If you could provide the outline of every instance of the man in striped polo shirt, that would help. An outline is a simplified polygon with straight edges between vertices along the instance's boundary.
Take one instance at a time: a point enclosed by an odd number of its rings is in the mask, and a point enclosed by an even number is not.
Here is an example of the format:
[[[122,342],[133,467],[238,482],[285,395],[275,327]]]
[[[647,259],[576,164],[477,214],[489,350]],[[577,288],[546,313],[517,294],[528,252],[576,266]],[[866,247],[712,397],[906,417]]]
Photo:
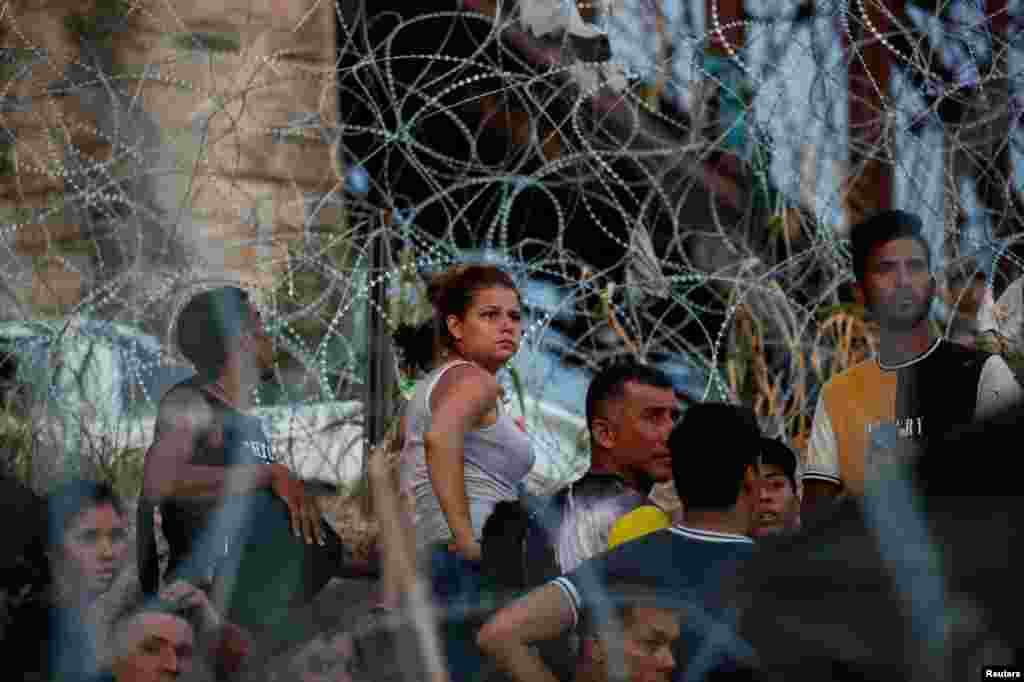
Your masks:
[[[495,614],[479,633],[478,643],[515,680],[523,682],[553,682],[554,676],[529,645],[556,638],[568,628],[606,619],[616,585],[645,586],[656,594],[662,605],[685,613],[683,631],[675,652],[675,680],[700,680],[708,671],[726,669],[744,656],[732,638],[723,597],[725,583],[754,551],[750,535],[758,503],[760,432],[753,414],[747,409],[725,404],[702,403],[691,407],[669,437],[674,481],[683,504],[683,523],[645,535],[580,564],[578,568],[542,586]]]
[[[957,425],[991,414],[1021,398],[1021,389],[1004,359],[932,336],[928,318],[936,290],[928,242],[923,235],[921,221],[916,215],[896,210],[881,212],[854,227],[851,234],[853,262],[856,279],[855,296],[880,325],[879,354],[832,377],[821,390],[803,463],[804,508],[809,511],[821,501],[843,495],[859,497],[874,484],[876,465],[868,456],[871,433],[882,426],[895,426],[900,436],[920,446]]]

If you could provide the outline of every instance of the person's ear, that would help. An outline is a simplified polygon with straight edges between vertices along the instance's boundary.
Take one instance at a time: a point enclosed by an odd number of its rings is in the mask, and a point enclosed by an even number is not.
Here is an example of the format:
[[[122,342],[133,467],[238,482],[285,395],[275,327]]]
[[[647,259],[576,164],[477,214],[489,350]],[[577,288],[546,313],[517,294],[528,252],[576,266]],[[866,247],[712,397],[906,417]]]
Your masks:
[[[583,656],[588,663],[603,664],[607,658],[607,654],[602,639],[595,637],[584,637],[581,643]]]
[[[446,326],[451,337],[456,342],[462,342],[464,335],[463,322],[455,315],[448,315],[446,318]]]
[[[609,419],[605,417],[595,417],[592,421],[591,428],[591,432],[594,443],[604,449],[609,450],[614,448],[616,443],[616,431],[613,425]]]
[[[866,306],[866,296],[863,287],[861,283],[857,282],[852,287],[854,296],[856,303],[862,306]]]

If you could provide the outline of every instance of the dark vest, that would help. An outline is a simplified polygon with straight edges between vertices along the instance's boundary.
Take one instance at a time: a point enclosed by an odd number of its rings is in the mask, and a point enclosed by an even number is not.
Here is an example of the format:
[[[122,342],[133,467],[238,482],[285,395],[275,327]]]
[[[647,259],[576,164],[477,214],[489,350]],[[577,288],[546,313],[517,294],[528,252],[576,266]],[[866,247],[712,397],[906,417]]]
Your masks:
[[[941,437],[952,428],[973,422],[977,404],[978,386],[983,366],[992,355],[944,340],[928,357],[908,367],[898,370],[896,406],[896,419],[903,436],[919,441],[926,446],[930,440]]]

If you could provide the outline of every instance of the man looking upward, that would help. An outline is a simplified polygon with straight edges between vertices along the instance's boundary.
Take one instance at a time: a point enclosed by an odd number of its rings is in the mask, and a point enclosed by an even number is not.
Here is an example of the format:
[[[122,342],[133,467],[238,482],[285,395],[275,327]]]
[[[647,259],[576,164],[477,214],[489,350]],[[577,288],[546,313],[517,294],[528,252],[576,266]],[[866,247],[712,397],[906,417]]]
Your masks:
[[[274,458],[270,442],[258,418],[247,413],[254,388],[273,368],[273,349],[258,312],[243,290],[229,286],[196,294],[182,310],[175,326],[180,351],[194,364],[197,375],[171,388],[161,400],[154,441],[146,456],[138,525],[140,582],[149,595],[158,591],[158,568],[152,534],[154,507],[159,506],[170,554],[165,578],[184,579],[205,589],[216,585],[222,607],[231,619],[247,627],[267,624],[296,602],[308,601],[332,576],[340,573],[345,556],[336,536],[322,519],[314,498],[305,491],[304,483]],[[234,601],[229,598],[235,592],[245,597]]]

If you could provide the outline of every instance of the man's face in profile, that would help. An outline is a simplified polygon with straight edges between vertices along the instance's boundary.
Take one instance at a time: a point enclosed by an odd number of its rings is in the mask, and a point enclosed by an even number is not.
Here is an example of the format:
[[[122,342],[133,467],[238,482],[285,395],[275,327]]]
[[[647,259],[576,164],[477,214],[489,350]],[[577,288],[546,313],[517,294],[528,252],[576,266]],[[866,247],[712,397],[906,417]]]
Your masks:
[[[608,406],[614,431],[614,452],[616,459],[627,470],[654,482],[666,482],[672,480],[672,456],[667,444],[669,436],[680,415],[680,405],[673,389],[650,386],[636,381],[625,383],[623,398]]]
[[[774,464],[766,464],[762,463],[759,467],[760,484],[752,534],[757,537],[793,532],[799,528],[800,500],[792,484],[781,466]]]
[[[122,626],[119,639],[118,652],[111,669],[117,682],[171,682],[189,674],[192,668],[194,651],[194,633],[191,625],[179,616],[167,613],[145,612],[135,616]]]

